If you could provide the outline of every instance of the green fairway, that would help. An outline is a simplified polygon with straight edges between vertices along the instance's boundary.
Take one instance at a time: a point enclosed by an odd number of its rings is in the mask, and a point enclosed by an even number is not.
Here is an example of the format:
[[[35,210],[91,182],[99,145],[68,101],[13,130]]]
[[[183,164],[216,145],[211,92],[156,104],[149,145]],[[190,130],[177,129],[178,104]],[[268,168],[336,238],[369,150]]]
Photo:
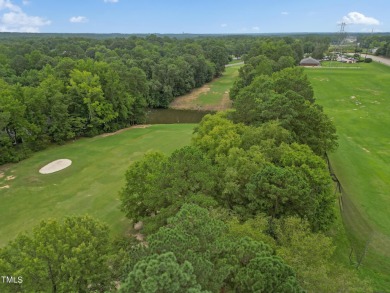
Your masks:
[[[313,86],[318,103],[324,106],[324,110],[333,120],[337,128],[339,137],[339,147],[337,151],[330,155],[332,166],[344,189],[342,213],[344,223],[356,257],[356,261],[362,260],[361,269],[376,282],[377,289],[383,291],[390,288],[390,193],[390,140],[389,136],[390,122],[390,82],[390,67],[378,63],[364,64],[358,63],[359,68],[325,68],[305,69]]]
[[[232,103],[229,96],[229,91],[239,74],[239,69],[244,64],[239,64],[229,63],[230,66],[226,67],[222,76],[213,80],[212,82],[206,84],[199,88],[194,90],[187,94],[177,98],[170,104],[170,108],[177,109],[216,111],[221,111],[230,109]]]
[[[68,215],[89,214],[109,224],[114,233],[123,233],[129,226],[129,222],[118,208],[119,202],[118,193],[124,184],[124,174],[130,163],[140,158],[146,151],[159,150],[168,153],[189,143],[195,124],[172,124],[168,125],[154,125],[145,129],[134,128],[112,135],[81,139],[62,146],[57,146],[35,154],[31,157],[17,164],[13,164],[0,167],[0,187],[9,186],[0,190],[0,246],[3,246],[20,232],[29,230],[43,219],[52,218],[60,218]],[[39,173],[39,169],[51,161],[66,158],[72,160],[72,165],[66,169],[53,174],[43,175]]]
[[[209,105],[214,106],[223,103],[223,99],[228,99],[229,95],[228,94],[230,89],[233,85],[234,82],[238,76],[239,73],[238,70],[243,65],[239,64],[234,66],[226,67],[225,71],[222,77],[216,80],[210,84],[210,90],[207,92],[200,95],[196,103],[202,106],[206,106]]]

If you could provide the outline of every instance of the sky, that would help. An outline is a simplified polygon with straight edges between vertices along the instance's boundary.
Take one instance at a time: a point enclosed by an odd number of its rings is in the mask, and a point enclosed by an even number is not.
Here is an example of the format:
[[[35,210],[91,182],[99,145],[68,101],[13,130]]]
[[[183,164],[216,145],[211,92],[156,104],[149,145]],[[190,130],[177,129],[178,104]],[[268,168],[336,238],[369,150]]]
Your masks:
[[[369,1],[365,0],[329,0],[325,1],[305,0],[242,0],[238,1],[228,0],[91,0],[0,0],[0,32],[83,33],[159,33],[230,34],[263,33],[329,32],[339,32],[341,22],[346,22],[345,32],[390,32],[390,0]]]

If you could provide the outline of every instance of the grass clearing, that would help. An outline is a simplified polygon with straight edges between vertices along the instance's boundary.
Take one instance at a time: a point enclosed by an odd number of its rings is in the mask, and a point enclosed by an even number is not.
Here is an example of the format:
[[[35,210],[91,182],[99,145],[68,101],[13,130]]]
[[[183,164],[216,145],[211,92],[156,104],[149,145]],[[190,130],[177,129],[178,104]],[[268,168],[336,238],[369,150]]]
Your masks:
[[[231,60],[233,61],[229,62],[229,65],[234,64],[242,63],[244,61],[241,59],[234,59],[236,60]]]
[[[31,157],[17,164],[9,164],[0,167],[0,187],[9,186],[0,190],[0,247],[4,245],[22,231],[28,231],[42,220],[50,218],[60,218],[69,215],[89,214],[109,224],[114,233],[124,233],[129,227],[130,222],[118,208],[119,204],[118,192],[123,186],[125,181],[124,174],[131,162],[141,158],[144,153],[151,150],[158,150],[169,153],[176,149],[189,144],[195,124],[172,124],[168,125],[156,125],[146,128],[135,128],[120,132],[114,135],[108,135],[91,138],[85,138],[60,146],[56,146],[41,152],[36,153]],[[43,175],[38,172],[40,168],[52,161],[65,158],[72,160],[72,165],[64,170],[51,174]]]
[[[177,109],[205,110],[212,111],[218,111],[225,110],[231,108],[232,103],[229,97],[229,91],[239,74],[238,70],[244,64],[237,64],[237,65],[226,67],[225,71],[222,77],[215,79],[211,82],[206,84],[200,88],[194,90],[190,93],[183,96],[177,98],[170,104],[170,108]]]
[[[361,270],[373,279],[377,290],[384,292],[390,288],[390,217],[389,213],[390,203],[390,139],[388,133],[390,126],[390,98],[388,94],[390,90],[390,67],[377,63],[361,64],[359,70],[352,70],[348,68],[326,68],[306,69],[307,74],[313,86],[318,103],[324,106],[324,110],[333,120],[337,128],[339,137],[339,147],[337,151],[330,155],[332,166],[344,189],[342,215],[348,236],[354,249],[355,261],[362,261]]]
[[[199,96],[198,101],[199,105],[204,107],[208,105],[214,106],[222,103],[224,99],[229,99],[229,89],[233,86],[234,82],[238,76],[239,72],[238,71],[241,65],[226,67],[224,74],[222,77],[214,81],[210,86],[210,91],[203,93]]]

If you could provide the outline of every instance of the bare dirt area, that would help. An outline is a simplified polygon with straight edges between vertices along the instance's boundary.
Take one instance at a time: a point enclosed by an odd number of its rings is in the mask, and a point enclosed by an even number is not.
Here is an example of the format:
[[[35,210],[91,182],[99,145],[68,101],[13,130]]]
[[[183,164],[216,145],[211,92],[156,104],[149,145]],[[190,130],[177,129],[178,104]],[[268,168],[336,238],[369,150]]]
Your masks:
[[[231,108],[232,102],[229,97],[229,91],[225,91],[221,100],[219,104],[211,105],[200,105],[196,103],[197,99],[203,94],[207,93],[211,90],[209,82],[200,88],[196,89],[185,95],[179,97],[174,100],[169,106],[169,108],[181,110],[192,110],[215,111],[221,111],[226,110]]]
[[[151,126],[150,124],[143,124],[141,125],[136,125],[129,127],[121,129],[115,132],[109,133],[105,133],[99,136],[100,137],[107,137],[115,135],[121,133],[130,129],[143,128],[141,129],[146,128],[147,128]]]
[[[210,91],[210,87],[209,83],[208,83],[199,88],[193,90],[189,93],[185,95],[179,97],[174,100],[169,106],[170,108],[175,109],[181,109],[185,110],[186,109],[195,110],[199,110],[199,106],[196,105],[192,102],[196,101],[201,94],[206,93]]]

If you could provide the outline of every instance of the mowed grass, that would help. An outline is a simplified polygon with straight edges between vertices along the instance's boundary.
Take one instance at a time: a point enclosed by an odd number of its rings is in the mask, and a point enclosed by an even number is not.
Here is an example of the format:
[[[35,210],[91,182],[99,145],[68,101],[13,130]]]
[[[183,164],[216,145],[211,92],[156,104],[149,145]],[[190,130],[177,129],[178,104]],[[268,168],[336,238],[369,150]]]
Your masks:
[[[334,61],[322,61],[321,64],[322,67],[326,67],[349,68],[353,69],[354,68],[360,68],[362,63],[345,63]]]
[[[178,97],[172,101],[169,107],[173,109],[187,110],[208,111],[223,111],[232,108],[232,102],[229,96],[229,92],[239,74],[239,68],[243,65],[241,60],[240,64],[234,63],[230,63],[228,67],[226,67],[222,76],[206,84],[199,88],[194,89],[189,93],[182,96]]]
[[[169,154],[176,149],[189,144],[195,124],[172,124],[168,125],[156,125],[143,129],[133,128],[111,136],[80,139],[62,146],[57,146],[35,154],[31,157],[19,163],[0,166],[0,172],[3,176],[0,180],[0,187],[8,184],[9,188],[0,189],[0,248],[22,231],[29,231],[43,219],[54,218],[59,219],[69,215],[89,214],[109,224],[114,234],[123,233],[129,228],[130,222],[119,209],[119,198],[118,193],[124,185],[125,179],[125,172],[131,163],[141,158],[146,151],[159,150]],[[43,175],[38,172],[40,168],[50,162],[62,158],[72,159],[72,166],[59,172],[47,175]]]
[[[358,261],[362,259],[361,270],[374,280],[376,288],[382,292],[389,292],[390,284],[390,140],[389,132],[390,126],[390,67],[378,63],[364,64],[358,63],[359,69],[347,68],[320,68],[306,69],[307,74],[313,86],[317,102],[323,106],[325,111],[333,120],[337,128],[339,139],[339,147],[337,151],[330,155],[332,165],[344,189],[343,206],[342,214],[346,230]]]
[[[229,98],[229,91],[237,77],[238,77],[239,71],[238,71],[242,64],[237,64],[237,65],[226,67],[223,76],[210,83],[210,89],[208,92],[200,94],[197,100],[192,102],[198,105],[205,106],[214,106],[223,103],[223,100]],[[230,63],[233,64],[235,63]]]

